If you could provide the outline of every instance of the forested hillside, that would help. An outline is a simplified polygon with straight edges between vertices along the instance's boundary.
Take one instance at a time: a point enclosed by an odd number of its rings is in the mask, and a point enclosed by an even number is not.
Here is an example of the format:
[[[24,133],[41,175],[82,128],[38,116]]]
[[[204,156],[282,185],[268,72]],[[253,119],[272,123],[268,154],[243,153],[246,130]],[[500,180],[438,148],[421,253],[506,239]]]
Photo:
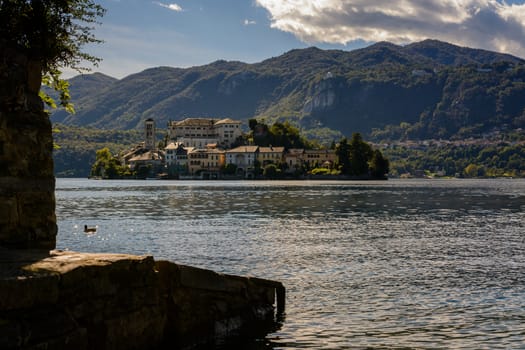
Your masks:
[[[363,49],[351,51],[308,49],[294,50],[256,64],[220,61],[203,66],[182,69],[166,67],[154,68],[117,80],[101,75],[81,76],[70,79],[72,99],[77,113],[69,116],[62,111],[55,112],[51,119],[69,125],[124,130],[141,128],[145,118],[154,118],[160,128],[169,120],[179,120],[185,117],[228,117],[246,121],[251,118],[263,119],[268,122],[287,119],[311,135],[350,135],[354,132],[360,132],[367,137],[376,140],[475,137],[491,132],[525,127],[525,64],[522,59],[488,51],[463,48],[433,40],[428,40],[407,46],[379,43]]]
[[[525,176],[525,61],[512,56],[481,50],[460,47],[433,40],[404,46],[382,43],[354,51],[324,50],[313,48],[294,50],[255,64],[236,62],[216,61],[208,65],[188,68],[156,67],[118,80],[99,73],[74,77],[70,81],[70,90],[77,114],[69,115],[63,111],[55,111],[51,121],[63,123],[54,138],[61,148],[55,151],[55,168],[57,176],[87,176],[97,150],[106,147],[115,152],[141,141],[143,121],[148,118],[154,118],[161,131],[169,120],[178,120],[188,117],[234,118],[244,121],[247,130],[248,120],[254,118],[268,124],[278,121],[288,121],[298,127],[306,138],[327,145],[355,132],[361,132],[366,140],[376,142],[390,159],[392,174],[419,173],[423,171],[451,176]],[[423,140],[444,140],[448,142],[427,143]]]
[[[53,132],[53,136],[56,148],[53,152],[54,159],[55,175],[58,177],[87,177],[95,160],[96,154],[96,150],[107,147],[114,153],[118,152],[142,141],[142,133],[136,130],[122,131],[101,130],[90,128],[84,128],[55,124]]]

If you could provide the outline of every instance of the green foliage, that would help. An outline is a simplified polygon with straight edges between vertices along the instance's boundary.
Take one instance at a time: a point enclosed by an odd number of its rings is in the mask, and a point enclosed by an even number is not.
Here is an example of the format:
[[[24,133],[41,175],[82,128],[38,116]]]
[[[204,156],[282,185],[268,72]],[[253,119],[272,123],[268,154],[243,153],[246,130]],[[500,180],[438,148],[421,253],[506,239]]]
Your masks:
[[[381,152],[377,149],[373,151],[372,159],[369,162],[369,168],[371,176],[377,178],[381,178],[386,176],[389,172],[389,160],[385,158]]]
[[[336,176],[341,174],[341,171],[336,169],[320,168],[313,168],[310,173],[313,175],[329,175]]]
[[[357,176],[368,175],[369,171],[369,163],[373,156],[373,150],[369,144],[363,141],[361,134],[357,133],[352,134],[352,139],[349,144],[349,158],[350,166],[348,174],[350,175]]]
[[[69,90],[69,82],[60,78],[61,72],[57,70],[53,70],[45,74],[42,78],[42,85],[47,87],[53,90],[59,94],[60,107],[61,105],[67,113],[74,114],[75,112],[73,104],[70,102],[71,98]],[[39,92],[39,96],[41,97],[42,101],[52,109],[56,109],[57,107],[56,103],[53,97],[49,95],[42,88]]]
[[[305,138],[306,138],[312,142],[316,142],[320,145],[315,146],[315,148],[325,147],[335,149],[335,140],[339,140],[344,136],[340,131],[324,127],[317,127],[310,129],[303,129],[302,132]]]
[[[53,135],[54,143],[60,145],[59,148],[54,150],[53,154],[55,169],[55,175],[59,177],[86,177],[90,175],[91,170],[91,166],[95,161],[97,150],[107,147],[114,154],[131,147],[135,145],[142,140],[142,134],[136,131],[101,130],[88,128],[73,127],[60,124],[55,124],[53,128]]]
[[[464,170],[464,175],[467,177],[474,177],[483,176],[484,174],[484,168],[474,164],[469,164]]]
[[[91,0],[61,0],[57,1],[43,0],[0,0],[0,35],[3,44],[25,53],[31,60],[40,62],[43,79],[43,84],[52,88],[60,94],[60,103],[67,111],[72,111],[72,106],[69,101],[68,83],[61,78],[61,68],[70,67],[80,72],[89,70],[81,66],[81,62],[89,62],[96,65],[100,59],[81,50],[86,44],[101,43],[92,33],[93,25],[97,23],[97,19],[103,15],[105,11],[102,7]],[[51,107],[56,107],[54,100],[42,91],[41,96],[46,104]]]
[[[265,123],[259,122],[256,123],[251,120],[251,127],[253,127],[251,133],[248,137],[252,139],[255,145],[259,146],[268,147],[268,146],[283,147],[287,149],[294,148],[301,148],[308,149],[312,148],[313,144],[300,134],[299,129],[287,121],[283,122],[276,122],[269,128]]]
[[[53,117],[68,123],[118,129],[142,128],[141,121],[149,117],[155,118],[159,125],[191,115],[223,116],[246,121],[255,118],[268,124],[287,121],[304,132],[314,130],[307,137],[319,139],[324,145],[356,131],[370,139],[370,132],[376,141],[387,140],[465,137],[507,127],[525,127],[525,99],[521,98],[525,81],[524,61],[511,56],[484,51],[466,49],[435,41],[425,42],[404,46],[381,43],[359,50],[349,51],[309,49],[293,50],[283,55],[254,64],[219,61],[209,65],[184,69],[162,67],[147,70],[123,79],[88,89],[82,89],[80,85],[92,83],[79,79],[71,82],[71,89],[82,91],[78,100],[72,95],[77,108],[77,116],[66,119],[60,112]],[[325,101],[334,96],[333,104],[313,103],[306,109],[305,101]]]
[[[485,140],[485,143],[471,144],[459,143],[431,144],[408,147],[400,145],[384,149],[383,151],[390,160],[391,175],[413,174],[427,170],[431,175],[446,176],[489,177],[511,176],[516,177],[525,177],[525,144],[513,142],[490,143]]]
[[[248,124],[249,128],[252,132],[256,129],[255,128],[257,125],[258,124],[257,119],[253,118],[252,118],[250,120],[249,118]]]
[[[350,142],[344,137],[336,146],[336,155],[338,159],[338,165],[342,174],[358,177],[366,177],[370,176],[374,178],[383,178],[389,173],[389,162],[379,150],[375,150],[367,143],[363,141],[361,134],[357,133],[354,133]]]
[[[101,177],[107,179],[114,179],[128,177],[133,175],[127,166],[122,165],[119,159],[111,154],[110,149],[106,147],[96,151],[96,158],[94,163],[92,166],[90,175],[96,177]]]
[[[280,175],[281,171],[275,164],[268,164],[264,167],[263,172],[263,176],[268,179],[274,179],[278,177]]]
[[[237,165],[230,163],[224,165],[221,172],[224,174],[229,175],[235,175],[237,170]]]
[[[102,7],[91,0],[62,0],[58,1],[42,0],[1,0],[0,5],[0,36],[8,46],[24,51],[30,58],[41,62],[43,74],[56,71],[61,67],[69,67],[82,71],[81,62],[85,61],[97,63],[99,59],[82,51],[84,45],[101,42],[92,35],[93,26],[105,11]]]
[[[338,161],[338,165],[340,169],[343,174],[349,174],[350,172],[350,147],[347,139],[343,138],[336,146],[335,151]]]

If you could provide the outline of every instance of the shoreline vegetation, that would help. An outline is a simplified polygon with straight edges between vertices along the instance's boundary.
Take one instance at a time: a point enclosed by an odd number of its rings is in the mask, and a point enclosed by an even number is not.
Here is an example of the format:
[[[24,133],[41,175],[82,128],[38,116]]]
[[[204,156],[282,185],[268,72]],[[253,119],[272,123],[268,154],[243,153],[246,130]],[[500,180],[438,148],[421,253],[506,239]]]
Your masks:
[[[389,161],[383,156],[382,152],[363,140],[361,134],[354,133],[351,139],[343,138],[337,143],[333,142],[329,147],[323,147],[314,141],[308,140],[300,134],[299,129],[286,122],[277,122],[270,126],[251,118],[249,122],[250,131],[241,135],[228,147],[220,148],[215,145],[207,145],[203,147],[188,147],[174,139],[170,140],[167,134],[154,148],[145,146],[154,143],[149,140],[132,148],[113,154],[108,147],[97,150],[95,160],[91,167],[90,178],[97,179],[189,179],[193,180],[238,179],[303,179],[388,180]]]
[[[525,178],[525,140],[521,134],[516,137],[512,134],[500,134],[490,138],[481,138],[470,140],[458,140],[454,141],[434,140],[377,141],[372,138],[371,144],[382,152],[390,163],[388,178]],[[53,135],[55,142],[59,147],[53,151],[56,176],[68,178],[89,177],[91,170],[96,158],[96,151],[106,147],[111,150],[111,154],[117,154],[140,142],[142,133],[137,130],[103,130],[54,124]],[[158,139],[162,139],[163,134],[157,133]]]

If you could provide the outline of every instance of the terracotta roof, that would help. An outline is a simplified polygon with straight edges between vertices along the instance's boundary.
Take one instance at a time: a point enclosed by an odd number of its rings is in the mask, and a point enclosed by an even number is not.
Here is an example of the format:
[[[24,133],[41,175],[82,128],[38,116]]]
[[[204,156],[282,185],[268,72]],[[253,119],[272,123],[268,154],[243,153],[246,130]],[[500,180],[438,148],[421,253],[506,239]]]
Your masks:
[[[216,149],[193,149],[190,151],[187,152],[190,153],[197,153],[214,154],[219,154],[224,153],[224,151]]]
[[[259,147],[259,153],[283,153],[284,151],[284,147]]]
[[[293,155],[298,155],[303,154],[305,150],[303,149],[288,149],[288,154]]]
[[[239,146],[239,147],[226,151],[226,153],[254,153],[258,151],[259,146]]]
[[[144,161],[156,160],[160,160],[161,158],[158,153],[149,151],[137,156],[130,159],[129,162]]]
[[[181,145],[183,144],[178,142],[176,143],[172,142],[165,147],[165,150],[173,150],[178,149],[180,145]]]
[[[225,119],[220,120],[215,123],[215,125],[226,124],[242,124],[242,122],[240,121],[234,120],[229,118],[225,118]]]
[[[228,118],[223,119],[219,120],[211,118],[186,118],[186,119],[179,121],[175,121],[169,122],[179,127],[182,126],[208,126],[212,125],[233,124],[242,124],[242,122]]]
[[[209,126],[214,124],[215,120],[210,118],[187,118],[181,121],[172,122],[177,126],[194,126],[192,125],[199,126]]]

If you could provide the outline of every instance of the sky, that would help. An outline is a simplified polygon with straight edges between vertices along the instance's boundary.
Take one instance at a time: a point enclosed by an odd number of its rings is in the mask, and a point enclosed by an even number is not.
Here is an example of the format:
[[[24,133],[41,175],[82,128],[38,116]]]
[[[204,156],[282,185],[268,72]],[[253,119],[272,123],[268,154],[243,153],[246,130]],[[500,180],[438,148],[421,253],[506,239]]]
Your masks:
[[[145,69],[159,66],[184,67],[204,65],[221,59],[254,63],[278,56],[293,49],[315,46],[324,49],[351,50],[368,46],[380,40],[402,45],[430,38],[448,42],[458,45],[508,53],[525,59],[525,0],[300,0],[97,0],[107,11],[93,31],[96,37],[105,43],[85,47],[85,51],[103,59],[98,67],[93,67],[93,71],[101,72],[119,79]],[[64,76],[71,76],[77,73],[65,70]]]

